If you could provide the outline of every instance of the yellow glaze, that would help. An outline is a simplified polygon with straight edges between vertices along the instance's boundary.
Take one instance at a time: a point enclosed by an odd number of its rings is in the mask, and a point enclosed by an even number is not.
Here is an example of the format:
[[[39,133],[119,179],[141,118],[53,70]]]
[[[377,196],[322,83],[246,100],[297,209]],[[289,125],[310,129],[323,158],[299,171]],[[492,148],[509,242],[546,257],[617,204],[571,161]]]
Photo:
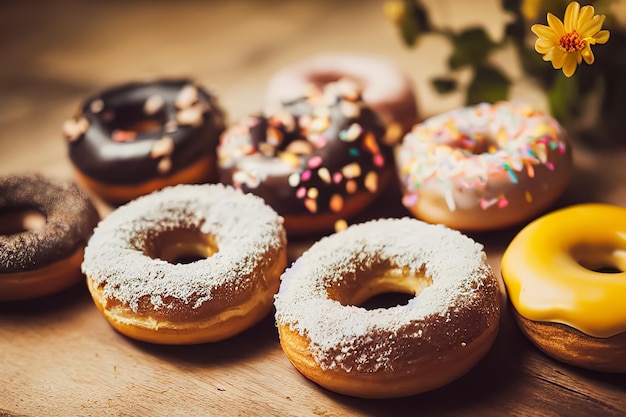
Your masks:
[[[626,271],[626,236],[626,208],[603,204],[581,204],[559,210],[539,218],[524,228],[513,240],[504,253],[501,268],[510,301],[518,313],[529,320],[562,323],[593,337],[604,338],[626,332]],[[618,273],[595,272],[604,266],[623,271]]]

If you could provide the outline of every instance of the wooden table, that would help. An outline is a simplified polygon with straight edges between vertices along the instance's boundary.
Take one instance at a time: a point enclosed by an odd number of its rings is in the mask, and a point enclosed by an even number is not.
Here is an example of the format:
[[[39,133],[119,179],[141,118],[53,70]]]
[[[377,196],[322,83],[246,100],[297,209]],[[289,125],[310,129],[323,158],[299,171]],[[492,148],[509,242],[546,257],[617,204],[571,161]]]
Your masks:
[[[159,346],[136,342],[114,332],[95,308],[83,283],[62,293],[40,300],[0,304],[0,416],[255,416],[433,415],[478,415],[626,416],[626,376],[595,373],[559,364],[542,354],[521,335],[505,307],[500,332],[492,350],[469,374],[443,388],[422,395],[396,400],[361,400],[331,393],[306,380],[293,368],[280,349],[272,316],[239,336],[220,343],[191,346]],[[215,89],[233,121],[260,108],[267,78],[281,66],[316,53],[342,51],[384,54],[396,60],[414,79],[424,116],[461,104],[459,94],[437,99],[429,88],[428,77],[445,69],[445,49],[438,38],[426,38],[421,50],[406,50],[400,43],[394,28],[384,20],[380,1],[257,2],[240,0],[207,2],[123,1],[95,2],[3,2],[0,6],[0,127],[0,174],[35,172],[68,179],[72,174],[60,132],[62,122],[72,114],[83,97],[111,84],[148,76],[190,76]],[[626,205],[626,151],[594,152],[580,148],[576,151],[574,180],[557,205],[597,201]],[[486,246],[490,263],[498,273],[501,253],[518,228],[471,236]],[[389,189],[376,206],[361,218],[408,215],[400,205],[396,189]],[[292,242],[292,259],[311,242]],[[99,207],[103,216],[110,210],[100,202]]]

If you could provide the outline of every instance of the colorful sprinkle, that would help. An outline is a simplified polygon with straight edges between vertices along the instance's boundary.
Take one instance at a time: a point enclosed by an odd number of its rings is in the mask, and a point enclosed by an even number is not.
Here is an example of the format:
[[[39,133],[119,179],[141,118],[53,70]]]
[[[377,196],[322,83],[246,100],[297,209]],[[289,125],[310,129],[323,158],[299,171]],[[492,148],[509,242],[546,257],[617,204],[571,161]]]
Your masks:
[[[371,132],[368,132],[365,136],[363,140],[363,147],[368,151],[373,154],[378,154],[380,153],[380,149],[377,142],[375,137],[374,136]]]
[[[527,203],[531,203],[533,200],[532,193],[530,191],[526,191],[525,194],[525,199]]]
[[[297,173],[292,173],[288,178],[288,182],[290,186],[295,188],[296,187],[300,184],[300,175]]]
[[[354,162],[343,167],[341,171],[344,177],[348,179],[356,178],[360,176],[362,172],[361,167],[358,163]]]
[[[332,177],[333,182],[336,184],[340,183],[342,181],[343,177],[344,176],[340,173],[342,172],[335,172]]]
[[[331,198],[329,204],[330,209],[334,212],[339,212],[343,209],[344,205],[344,200],[342,196],[338,194],[334,194]]]
[[[322,167],[318,169],[317,173],[319,177],[324,183],[329,184],[331,183],[331,175],[329,170],[325,167]]]
[[[508,163],[504,163],[503,166],[507,173],[511,182],[515,184],[519,183],[518,182],[518,179],[511,167],[510,167]]]
[[[159,162],[157,166],[158,173],[165,174],[169,172],[170,172],[172,166],[172,162],[170,158],[168,157],[163,157]]]
[[[312,174],[311,170],[307,170],[309,169],[305,170],[301,173],[301,180],[303,181],[307,181],[311,179]]]
[[[307,192],[306,188],[304,187],[299,187],[296,192],[296,194],[297,198],[301,199],[305,197]]]
[[[317,211],[317,204],[316,200],[309,199],[305,199],[304,204],[308,211],[312,213],[316,213]]]
[[[323,162],[322,157],[318,156],[312,156],[308,161],[308,167],[312,169],[314,169],[320,166],[322,163]]]
[[[418,195],[414,193],[409,193],[405,195],[404,195],[402,199],[402,203],[405,207],[410,208],[411,208],[417,203],[418,199]]]
[[[174,139],[168,136],[165,136],[156,142],[155,142],[151,149],[150,156],[151,158],[155,159],[159,157],[170,155],[174,150]]]
[[[313,187],[312,187],[308,189],[306,196],[310,199],[317,199],[319,195],[319,191],[317,188]]]
[[[343,219],[339,219],[335,222],[334,227],[335,232],[339,232],[344,230],[348,228],[348,223]]]
[[[330,118],[328,117],[317,117],[313,119],[312,118],[310,125],[309,124],[309,129],[314,132],[322,132],[326,130],[330,124]]]
[[[509,205],[509,201],[502,195],[499,197],[498,204],[498,208],[502,209],[508,206]]]
[[[348,150],[350,156],[354,157],[358,157],[360,153],[359,149],[355,148],[350,148],[349,151]]]
[[[350,194],[354,194],[358,189],[358,185],[356,181],[352,180],[348,180],[346,183],[345,188],[346,186],[346,191]]]
[[[100,113],[104,108],[104,101],[101,99],[97,99],[91,102],[89,107],[91,112],[95,114]]]
[[[481,209],[485,210],[494,205],[498,200],[497,198],[493,198],[488,200],[483,198],[482,197],[479,201],[479,202]]]
[[[375,171],[371,171],[365,176],[364,183],[365,187],[372,193],[376,193],[378,189],[378,175]]]
[[[338,135],[341,140],[347,142],[352,142],[356,140],[363,131],[362,126],[357,123],[353,123],[345,130],[341,130]]]
[[[374,154],[373,157],[373,162],[375,166],[380,168],[384,167],[385,163],[384,156],[383,158],[382,154]]]
[[[353,102],[347,101],[341,101],[340,104],[340,109],[343,115],[346,117],[350,119],[354,118],[358,118],[361,112],[361,108],[359,104]]]
[[[163,107],[165,103],[163,97],[160,95],[156,94],[147,98],[144,104],[143,110],[146,115],[153,115],[159,112]]]

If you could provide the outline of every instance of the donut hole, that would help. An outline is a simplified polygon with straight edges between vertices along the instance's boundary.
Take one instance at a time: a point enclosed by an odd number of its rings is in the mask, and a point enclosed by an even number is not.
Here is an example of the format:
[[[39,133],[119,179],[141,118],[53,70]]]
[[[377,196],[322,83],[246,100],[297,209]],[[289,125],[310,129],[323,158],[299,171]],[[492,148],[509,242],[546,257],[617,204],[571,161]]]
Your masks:
[[[137,135],[155,133],[161,131],[166,122],[166,116],[165,111],[161,110],[151,115],[146,115],[144,112],[133,107],[129,107],[116,110],[116,117],[109,122],[108,127],[111,133],[112,138],[116,141],[132,141]]]
[[[578,264],[587,269],[595,272],[612,274],[626,272],[626,250],[609,245],[600,245],[580,244],[571,249],[571,254]]]
[[[462,150],[468,154],[477,155],[488,153],[494,153],[500,149],[500,146],[495,138],[493,138],[487,135],[482,135],[474,133],[473,135],[467,135],[448,143],[448,145],[454,148]]]
[[[345,306],[355,306],[370,310],[393,307],[408,304],[410,300],[418,296],[426,288],[432,285],[432,279],[421,272],[412,274],[407,268],[398,268],[383,270],[379,267],[369,271],[362,271],[354,282],[359,282],[358,286],[353,284],[342,287],[336,294],[329,294],[330,298],[334,298]]]
[[[36,231],[42,229],[46,223],[46,216],[41,212],[33,208],[25,207],[12,207],[0,209],[0,235],[11,235],[26,232]]]
[[[219,251],[218,246],[213,235],[203,233],[196,229],[178,229],[163,231],[152,237],[146,243],[144,253],[154,259],[160,259],[168,262],[172,264],[189,264],[210,257]]]

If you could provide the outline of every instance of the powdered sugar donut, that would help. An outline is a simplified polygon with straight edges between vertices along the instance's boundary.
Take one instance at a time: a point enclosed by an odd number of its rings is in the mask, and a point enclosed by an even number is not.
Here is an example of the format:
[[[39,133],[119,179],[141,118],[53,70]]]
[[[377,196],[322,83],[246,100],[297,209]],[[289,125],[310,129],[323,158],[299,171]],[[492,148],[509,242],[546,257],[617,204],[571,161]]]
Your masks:
[[[178,185],[136,199],[114,211],[99,224],[86,248],[82,268],[95,304],[112,326],[125,335],[144,341],[167,344],[187,344],[222,340],[243,331],[264,317],[272,307],[273,296],[278,288],[280,275],[286,266],[286,241],[282,218],[259,198],[222,185]],[[181,263],[182,258],[198,259],[189,263]]]
[[[485,103],[459,109],[431,118],[416,126],[404,139],[397,153],[397,167],[404,191],[403,204],[417,217],[432,223],[441,223],[460,230],[487,230],[509,226],[530,218],[550,206],[564,191],[571,174],[571,151],[562,128],[554,118],[527,105],[508,102],[492,104]]]
[[[360,397],[385,398],[412,395],[439,387],[461,376],[476,364],[491,347],[498,330],[500,309],[498,283],[479,244],[457,232],[440,225],[430,225],[413,218],[377,220],[357,225],[318,241],[283,274],[280,289],[275,298],[276,318],[282,348],[295,367],[308,378],[332,391]],[[358,306],[372,296],[391,291],[416,295],[406,305],[368,310]]]

